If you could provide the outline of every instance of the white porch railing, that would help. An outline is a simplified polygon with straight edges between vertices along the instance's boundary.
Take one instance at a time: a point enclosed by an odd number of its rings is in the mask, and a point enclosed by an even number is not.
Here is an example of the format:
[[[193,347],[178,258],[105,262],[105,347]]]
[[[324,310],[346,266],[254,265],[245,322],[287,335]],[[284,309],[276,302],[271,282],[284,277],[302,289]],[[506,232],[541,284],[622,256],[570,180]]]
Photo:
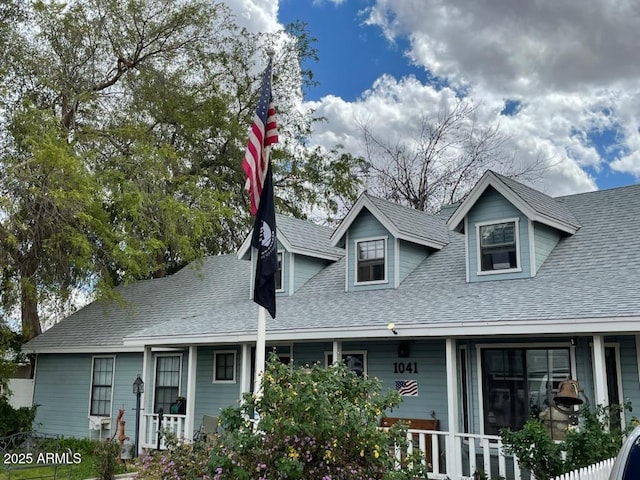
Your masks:
[[[140,444],[142,448],[150,449],[154,449],[158,447],[158,431],[167,431],[175,435],[177,438],[182,440],[190,438],[185,430],[186,422],[186,415],[175,414],[163,415],[161,425],[159,425],[158,414],[143,414],[143,426]],[[164,436],[161,436],[159,446],[161,450],[167,448]]]
[[[613,468],[615,458],[605,460],[593,465],[588,466],[556,477],[552,480],[607,480]]]
[[[503,478],[509,480],[521,480],[523,476],[516,458],[505,454],[500,436],[461,433],[455,435],[455,443],[447,453],[447,442],[449,438],[449,432],[443,431],[409,429],[406,436],[410,441],[409,454],[417,447],[424,453],[425,461],[428,465],[429,479],[473,480],[481,478]],[[397,451],[397,459],[401,462],[401,453]],[[453,476],[454,471],[460,472],[457,476]]]

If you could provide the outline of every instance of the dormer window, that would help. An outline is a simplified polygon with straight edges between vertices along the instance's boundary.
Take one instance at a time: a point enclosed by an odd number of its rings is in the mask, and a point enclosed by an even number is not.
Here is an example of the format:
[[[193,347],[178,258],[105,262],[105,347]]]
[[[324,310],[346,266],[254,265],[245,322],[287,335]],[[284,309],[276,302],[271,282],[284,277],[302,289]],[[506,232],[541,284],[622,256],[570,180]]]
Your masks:
[[[275,277],[275,284],[276,282],[275,288],[278,293],[284,291],[283,272],[283,258],[284,252],[280,251],[277,253],[278,265]]]
[[[356,272],[356,283],[370,283],[377,282],[381,283],[387,281],[386,270],[386,240],[383,238],[360,241],[356,241],[356,253],[357,257]]]
[[[511,219],[497,223],[486,223],[476,224],[479,241],[478,243],[479,255],[479,269],[478,274],[503,273],[516,271],[520,271],[519,252],[518,238],[519,236],[518,219]]]

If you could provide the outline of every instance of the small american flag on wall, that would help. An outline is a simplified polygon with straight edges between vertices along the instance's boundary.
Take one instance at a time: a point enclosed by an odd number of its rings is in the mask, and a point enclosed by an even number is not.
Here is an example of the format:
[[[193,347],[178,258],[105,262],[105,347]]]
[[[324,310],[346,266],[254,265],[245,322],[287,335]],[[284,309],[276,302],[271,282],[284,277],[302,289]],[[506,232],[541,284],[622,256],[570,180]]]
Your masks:
[[[395,383],[396,390],[398,391],[401,396],[418,396],[418,385],[417,380],[396,380]]]

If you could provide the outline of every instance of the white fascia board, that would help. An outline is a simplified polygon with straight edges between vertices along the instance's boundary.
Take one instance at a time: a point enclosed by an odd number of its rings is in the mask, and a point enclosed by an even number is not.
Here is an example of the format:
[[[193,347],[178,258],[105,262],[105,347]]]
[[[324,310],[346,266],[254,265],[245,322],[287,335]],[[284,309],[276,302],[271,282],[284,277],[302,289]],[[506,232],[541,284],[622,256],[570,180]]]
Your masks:
[[[267,342],[302,342],[341,339],[414,339],[418,337],[430,338],[490,336],[494,337],[525,336],[557,336],[581,334],[636,333],[640,316],[626,317],[595,318],[587,319],[556,319],[514,322],[453,322],[438,324],[410,324],[396,325],[397,335],[392,335],[386,325],[379,325],[362,327],[342,328],[297,329],[267,332],[266,337]],[[233,344],[248,342],[255,342],[255,332],[229,332],[223,333],[160,336],[150,337],[136,337],[125,341],[125,345],[166,345]],[[549,329],[553,324],[553,332]]]
[[[356,203],[331,236],[331,242],[333,246],[336,246],[344,236],[355,219],[359,215],[363,208],[367,208],[372,215],[378,220],[393,237],[417,244],[440,250],[448,243],[445,243],[399,231],[393,222],[373,204],[366,194],[363,194]]]
[[[237,253],[237,256],[239,260],[243,259],[248,253],[250,251],[251,245],[251,241],[253,230],[253,228],[245,239],[242,244]],[[249,258],[250,260],[250,256],[249,254]]]
[[[557,220],[549,216],[535,213],[530,219],[537,222],[542,223],[548,226],[556,229],[573,235],[578,231],[579,227],[563,222]]]
[[[435,241],[431,239],[416,236],[405,233],[398,233],[395,237],[402,240],[432,248],[439,250],[445,247],[448,242],[443,242]]]
[[[247,254],[250,250],[251,246],[251,241],[253,233],[253,229],[252,228],[248,235],[245,239],[238,251],[237,254],[238,259],[243,259]],[[277,239],[287,251],[292,251],[291,244],[283,233],[276,230],[276,237]]]
[[[312,249],[292,248],[287,250],[291,253],[303,255],[315,258],[318,258],[327,260],[336,261],[343,257],[345,253],[339,254],[336,251],[336,254],[331,254],[324,252],[319,252]]]
[[[113,353],[142,353],[145,347],[136,345],[122,345],[120,346],[102,346],[98,347],[94,346],[64,347],[21,348],[23,353],[32,354],[52,354],[69,353],[73,354],[86,353],[92,354]]]
[[[474,205],[489,186],[494,188],[529,219],[571,234],[575,234],[578,229],[576,226],[561,221],[543,214],[539,213],[520,197],[509,188],[489,170],[476,185],[468,196],[449,219],[447,223],[450,230],[454,230],[463,220]]]
[[[333,246],[337,245],[346,233],[353,222],[358,216],[365,206],[377,220],[394,236],[398,237],[400,233],[396,228],[380,210],[374,206],[365,193],[360,196],[360,197],[344,219],[342,221],[330,238]]]
[[[476,203],[489,186],[493,187],[528,218],[532,218],[535,214],[534,210],[519,197],[504,185],[491,171],[487,171],[474,187],[471,192],[450,218],[447,222],[450,230],[454,230],[463,220],[467,215],[470,210]]]

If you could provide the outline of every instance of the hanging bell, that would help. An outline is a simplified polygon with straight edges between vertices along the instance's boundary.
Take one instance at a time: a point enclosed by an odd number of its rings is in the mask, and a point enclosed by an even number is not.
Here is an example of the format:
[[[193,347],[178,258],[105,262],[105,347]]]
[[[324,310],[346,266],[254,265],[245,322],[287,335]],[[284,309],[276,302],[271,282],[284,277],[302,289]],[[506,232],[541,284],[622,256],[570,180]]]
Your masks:
[[[570,406],[579,405],[585,402],[578,395],[581,390],[579,385],[577,381],[571,379],[560,382],[558,394],[554,398],[555,403],[564,406]]]

